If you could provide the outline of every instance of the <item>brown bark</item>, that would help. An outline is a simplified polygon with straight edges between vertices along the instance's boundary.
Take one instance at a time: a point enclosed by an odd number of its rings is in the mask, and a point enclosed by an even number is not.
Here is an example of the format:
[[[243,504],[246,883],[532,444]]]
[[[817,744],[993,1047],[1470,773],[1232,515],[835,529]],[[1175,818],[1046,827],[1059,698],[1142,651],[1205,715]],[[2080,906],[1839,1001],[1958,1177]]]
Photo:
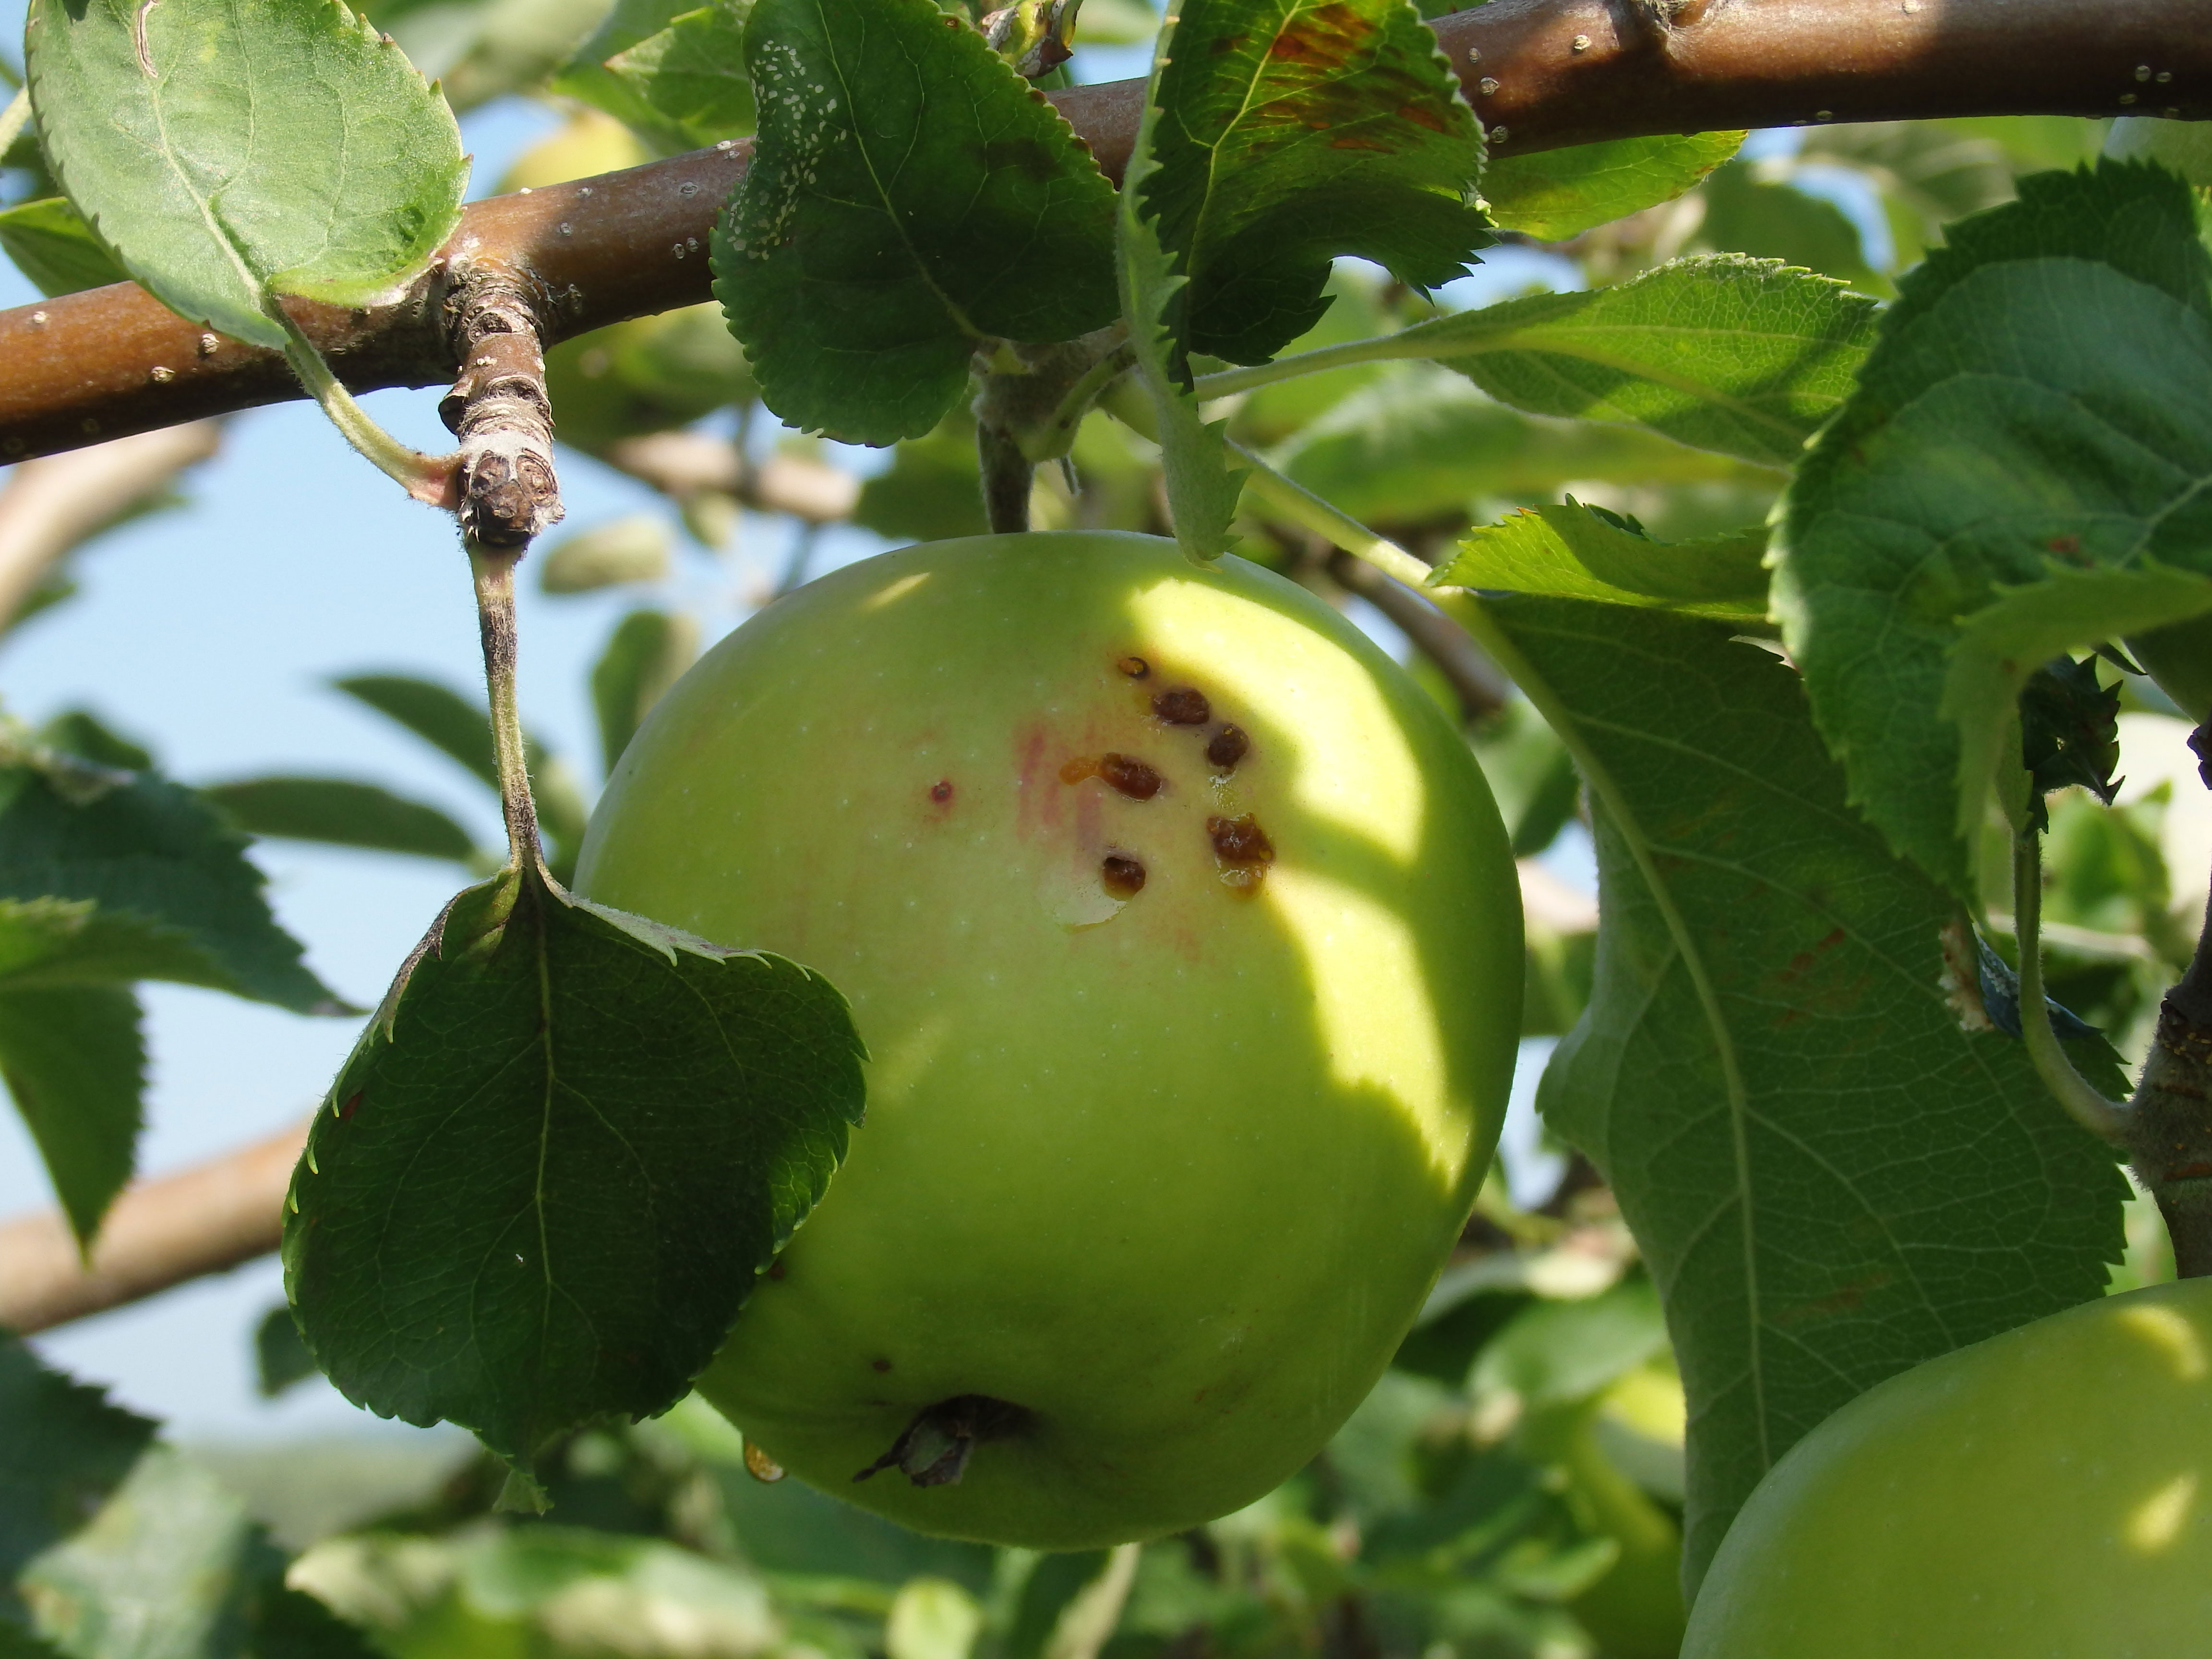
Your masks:
[[[2212,119],[2212,0],[1496,0],[1437,21],[1437,34],[1502,156],[1622,137],[1778,125],[2011,113],[2144,114]],[[602,177],[473,204],[441,259],[396,304],[358,312],[298,302],[292,312],[355,390],[450,380],[458,362],[441,316],[454,271],[474,261],[503,264],[527,276],[553,299],[544,342],[708,298],[707,245],[717,210],[750,155],[742,141]],[[218,338],[177,319],[133,285],[123,284],[0,313],[0,460],[15,460],[301,394],[281,358]],[[1054,94],[1109,173],[1118,177],[1133,138],[1142,86],[1121,82]]]
[[[195,1277],[221,1272],[275,1250],[279,1245],[288,1185],[305,1139],[305,1123],[210,1163],[131,1187],[114,1202],[99,1234],[89,1267],[81,1259],[70,1230],[59,1212],[39,1212],[0,1223],[0,1326],[27,1335],[155,1294]]]

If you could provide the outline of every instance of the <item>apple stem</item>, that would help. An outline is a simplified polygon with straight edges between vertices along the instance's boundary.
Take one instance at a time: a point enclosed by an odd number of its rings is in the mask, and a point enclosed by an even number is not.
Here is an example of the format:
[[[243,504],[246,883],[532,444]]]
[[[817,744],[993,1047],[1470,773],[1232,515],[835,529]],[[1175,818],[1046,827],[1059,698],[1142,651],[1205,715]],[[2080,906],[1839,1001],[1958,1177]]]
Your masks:
[[[2205,924],[2187,972],[2162,1000],[2152,1048],[2131,1104],[2130,1164],[2160,1209],[2173,1247],[2178,1277],[2212,1277],[2212,906],[2209,906]],[[2201,759],[2200,777],[2212,788],[2212,721],[2197,726],[2190,743]]]
[[[1005,427],[988,422],[979,422],[976,431],[982,497],[988,529],[994,534],[1018,533],[1030,529],[1030,503],[1034,481],[1035,465],[1024,455],[1016,435]]]
[[[476,594],[496,766],[508,842],[510,867],[520,869],[541,860],[536,808],[531,789],[516,696],[517,635],[514,596],[514,574],[520,549],[488,546],[471,537],[466,539]]]

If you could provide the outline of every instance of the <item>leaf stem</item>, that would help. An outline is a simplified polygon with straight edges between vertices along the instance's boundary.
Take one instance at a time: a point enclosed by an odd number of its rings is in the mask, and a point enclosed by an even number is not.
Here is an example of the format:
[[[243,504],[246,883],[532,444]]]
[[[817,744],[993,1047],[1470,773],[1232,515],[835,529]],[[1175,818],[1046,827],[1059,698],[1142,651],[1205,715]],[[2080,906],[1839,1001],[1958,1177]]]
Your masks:
[[[1323,499],[1282,474],[1246,447],[1232,441],[1226,447],[1250,469],[1243,486],[1286,517],[1417,591],[1427,592],[1431,568],[1405,548],[1367,528]]]
[[[1268,362],[1219,372],[1196,378],[1194,390],[1202,404],[1291,379],[1336,368],[1392,359],[1417,358],[1427,356],[1418,338],[1407,341],[1418,333],[1418,326],[1392,334],[1348,342],[1275,359]]]
[[[24,129],[31,112],[30,97],[27,88],[19,87],[13,97],[0,112],[0,155],[4,154]]]
[[[529,777],[516,694],[517,641],[513,575],[521,549],[493,547],[470,538],[466,543],[474,581],[496,765],[509,848],[508,867],[520,869],[541,863],[538,818]]]
[[[1072,443],[1074,432],[1099,396],[1136,364],[1135,345],[1125,339],[1091,367],[1066,392],[1044,428],[1052,455],[1065,454]]]
[[[451,460],[430,456],[404,444],[374,420],[336,376],[318,349],[279,306],[270,309],[286,332],[285,356],[303,386],[354,449],[404,488],[412,497],[432,506],[453,506],[453,466]]]
[[[2019,1014],[2023,1039],[2036,1072],[2070,1116],[2092,1133],[2114,1144],[2124,1144],[2131,1115],[2129,1106],[2109,1099],[2083,1078],[2060,1042],[2052,1026],[2044,981],[2040,943],[2040,911],[2043,887],[2039,835],[2031,830],[2014,837],[2013,864],[2015,931],[2019,957]]]

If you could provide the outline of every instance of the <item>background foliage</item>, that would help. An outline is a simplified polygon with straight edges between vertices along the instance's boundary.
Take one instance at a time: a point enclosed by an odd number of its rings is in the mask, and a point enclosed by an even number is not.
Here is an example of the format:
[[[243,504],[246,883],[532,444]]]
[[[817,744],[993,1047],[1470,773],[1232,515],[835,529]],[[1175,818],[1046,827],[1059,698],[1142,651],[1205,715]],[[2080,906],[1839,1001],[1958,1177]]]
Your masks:
[[[1942,276],[2051,251],[2020,219],[1953,250],[1901,285],[1875,372],[1875,301],[1945,238],[1942,227],[2096,152],[2101,135],[2065,120],[1929,122],[1632,143],[1518,160],[1485,174],[1485,195],[1508,246],[1541,252],[1559,292],[1456,312],[1443,283],[1490,233],[1447,195],[1451,143],[1474,143],[1444,102],[1393,173],[1388,212],[1354,192],[1308,246],[1310,218],[1287,228],[1273,174],[1216,201],[1166,144],[1146,200],[1164,263],[1131,280],[1183,331],[1187,363],[1163,351],[1159,385],[1192,371],[1221,435],[1502,603],[1486,653],[1444,645],[1425,600],[1376,586],[1310,530],[1213,497],[1218,533],[1355,611],[1462,720],[1508,817],[1530,904],[1526,1035],[1554,1039],[1599,1008],[1551,1075],[1545,1101],[1568,1156],[1555,1192],[1516,1206],[1498,1178],[1395,1364],[1327,1452],[1253,1508],[1172,1540],[1075,1557],[922,1540],[748,1466],[735,1432],[695,1400],[635,1427],[591,1426],[565,1437],[541,1468],[552,1506],[542,1519],[495,1510],[503,1472],[488,1455],[423,1468],[405,1491],[337,1443],[264,1457],[165,1443],[155,1426],[45,1367],[27,1345],[0,1338],[0,1655],[863,1656],[1018,1659],[1325,1654],[1332,1658],[1672,1654],[1680,1634],[1683,1521],[1696,1504],[1710,1533],[1781,1443],[1850,1391],[1949,1345],[2098,1291],[2122,1242],[2120,1176],[2039,1100],[2015,1043],[1951,1019],[1937,990],[1950,894],[1979,900],[2003,945],[2001,836],[1922,799],[1909,829],[1847,808],[1820,653],[1801,652],[1812,705],[1768,653],[1764,526],[1804,441],[1863,385],[1972,372],[1909,350]],[[712,307],[608,329],[551,355],[564,460],[617,469],[658,492],[644,516],[582,522],[532,557],[549,594],[622,593],[629,605],[589,672],[599,753],[564,762],[541,746],[532,764],[556,877],[573,861],[589,798],[659,693],[700,648],[703,619],[679,601],[746,558],[741,538],[780,514],[799,526],[762,601],[806,578],[825,526],[901,541],[982,530],[973,421],[960,394],[975,332],[1055,339],[1105,321],[1113,297],[1079,281],[998,283],[945,302],[965,221],[908,280],[908,342],[866,343],[871,368],[919,389],[893,400],[805,383],[763,348],[757,377]],[[10,726],[0,807],[0,1072],[85,1237],[129,1174],[146,1065],[132,986],[157,978],[309,1010],[334,1002],[270,911],[248,837],[321,842],[449,866],[479,878],[497,861],[456,814],[392,790],[342,754],[326,765],[189,788],[89,714]],[[507,182],[541,185],[752,130],[753,87],[726,70],[743,0],[398,0],[368,9],[458,108],[522,98],[562,123]],[[2203,808],[2160,783],[2108,807],[2079,790],[2052,801],[2053,992],[2132,1060],[2159,992],[2189,956],[2203,860],[2167,866]],[[1164,465],[1142,410],[1092,413],[1031,501],[1040,525],[1167,531]],[[56,197],[69,135],[27,131],[9,153],[0,246],[46,293],[114,279],[106,251]],[[491,786],[483,711],[455,683],[348,674],[337,692]],[[1030,186],[976,210],[1085,256],[1104,246],[1109,208],[1046,124]],[[2203,259],[2185,194],[2169,191],[2170,259],[2152,272],[2086,266],[2075,281],[2164,285],[2170,331],[2134,349],[2198,342]],[[1742,1290],[1758,1253],[1723,1244],[1746,1217],[1808,1215],[1837,1236],[1804,1280]],[[859,262],[928,200],[826,204],[811,169],[756,210],[835,216]],[[1770,1188],[1736,1189],[1723,1145],[1743,1123],[1808,1149]],[[1911,1116],[1881,1146],[1814,1144],[1851,1091],[1882,1093]],[[1710,921],[1759,904],[1758,950],[1719,947],[1702,967],[1660,914],[1673,904]],[[858,133],[787,97],[763,100],[757,119],[857,167]],[[2132,752],[2187,729],[2154,686],[2109,671]],[[944,32],[921,0],[913,50],[1006,96],[974,36]],[[1079,44],[1141,45],[1156,21],[1136,0],[1088,0]],[[1404,333],[1400,345],[1288,381],[1234,366]],[[313,1373],[281,1310],[261,1328],[257,1358],[272,1395]],[[2027,1192],[2040,1219],[1955,1200],[1960,1160],[2003,1164],[1989,1184]],[[761,342],[820,316],[817,271],[748,324]],[[1761,1006],[1773,986],[1872,1025],[1784,1029]],[[1706,1459],[1693,1497],[1683,1376],[1737,1456]],[[1397,19],[1376,60],[1436,96],[1419,32]],[[1850,486],[1832,440],[1791,489],[1789,512]],[[823,64],[849,52],[830,9],[759,0],[792,13]],[[1561,849],[1595,845],[1607,918],[1558,878]],[[2135,1211],[2116,1286],[2157,1275],[2159,1241]],[[1917,1304],[1923,1267],[1972,1258],[1990,1275]],[[776,410],[889,452],[860,460],[778,427]],[[1264,138],[1225,117],[1195,130],[1231,159]],[[1698,1340],[1668,1343],[1680,1298],[1710,1301]],[[371,247],[336,279],[358,286],[400,258]],[[1835,431],[1875,432],[1882,411],[1862,398]],[[2172,465],[2204,423],[2177,419]]]

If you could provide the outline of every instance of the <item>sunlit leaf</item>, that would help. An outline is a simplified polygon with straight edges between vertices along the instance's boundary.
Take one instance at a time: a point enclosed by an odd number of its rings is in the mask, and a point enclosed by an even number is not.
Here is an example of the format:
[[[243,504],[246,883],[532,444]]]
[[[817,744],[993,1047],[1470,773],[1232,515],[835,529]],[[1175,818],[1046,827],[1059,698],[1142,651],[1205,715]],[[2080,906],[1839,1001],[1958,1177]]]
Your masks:
[[[1848,770],[1853,799],[1896,848],[1963,897],[1972,891],[1961,826],[1978,820],[2020,678],[2056,652],[2202,612],[2212,552],[2212,259],[2199,235],[2201,208],[2179,179],[2137,164],[2106,163],[2094,171],[2027,179],[2020,201],[1953,226],[1947,246],[1905,278],[1856,394],[1815,446],[1789,489],[1777,532],[1775,605],[1823,733]],[[2033,591],[2063,580],[2079,605]]]
[[[1747,135],[1740,131],[1621,139],[1489,160],[1481,178],[1484,203],[1497,225],[1545,240],[1560,240],[1681,195],[1734,155]]]
[[[1662,543],[1571,500],[1562,506],[1530,507],[1498,524],[1474,528],[1434,580],[1442,584],[1666,608],[1747,624],[1763,622],[1766,608],[1765,533],[1764,528],[1683,543]]]
[[[65,198],[55,198],[22,203],[0,211],[0,247],[42,294],[51,297],[127,280],[127,274]]]
[[[46,151],[70,198],[131,274],[173,310],[250,343],[282,349],[287,336],[269,310],[271,293],[359,306],[380,298],[422,268],[456,225],[466,164],[451,112],[394,46],[334,0],[34,0],[27,25],[27,72]]]
[[[1432,288],[1463,273],[1474,251],[1493,240],[1473,194],[1483,154],[1479,127],[1431,30],[1406,0],[1183,0],[1152,84],[1160,114],[1151,128],[1147,173],[1132,181],[1176,270],[1188,279],[1176,321],[1184,348],[1241,362],[1264,362],[1318,319],[1334,255],[1370,258],[1415,289]]]
[[[1047,342],[1073,338],[1110,321],[1115,310],[1110,251],[1115,192],[1065,119],[969,28],[925,0],[757,0],[744,40],[760,124],[753,159],[714,236],[715,289],[770,409],[793,425],[874,446],[927,434],[963,392],[975,351],[993,341]]]
[[[1856,372],[1871,345],[1876,303],[1825,277],[1749,258],[1724,256],[1677,260],[1616,287],[1583,292],[1535,295],[1421,324],[1391,338],[1391,355],[1426,355],[1468,376],[1495,398],[1531,413],[1642,424],[1681,442],[1778,467],[1795,464],[1804,443],[1851,393]]]

